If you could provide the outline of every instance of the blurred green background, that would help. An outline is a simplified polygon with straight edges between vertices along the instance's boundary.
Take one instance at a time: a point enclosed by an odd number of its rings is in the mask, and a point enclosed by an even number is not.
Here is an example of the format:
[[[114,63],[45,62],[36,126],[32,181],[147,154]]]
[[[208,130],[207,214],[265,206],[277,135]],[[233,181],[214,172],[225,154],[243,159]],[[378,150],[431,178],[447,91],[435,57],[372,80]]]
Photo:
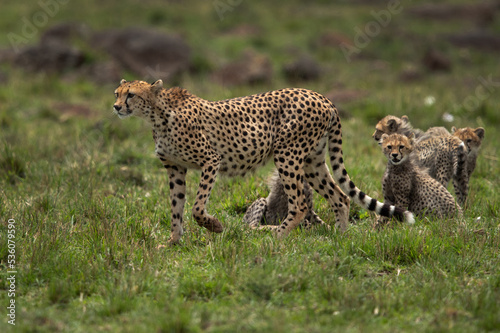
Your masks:
[[[215,331],[330,332],[333,327],[352,332],[397,331],[498,330],[499,289],[498,260],[499,177],[498,151],[500,139],[500,1],[386,1],[376,0],[330,1],[194,0],[26,1],[3,0],[0,9],[0,227],[2,243],[5,239],[8,218],[17,222],[18,316],[20,331]],[[158,251],[156,247],[168,239],[170,220],[167,176],[155,156],[150,130],[138,119],[119,120],[112,112],[113,92],[121,79],[153,81],[162,78],[166,87],[178,85],[205,99],[218,100],[293,86],[312,89],[329,97],[341,112],[346,167],[356,184],[369,194],[382,200],[380,181],[386,161],[371,136],[377,121],[387,114],[408,115],[413,126],[424,130],[431,126],[484,127],[486,134],[473,177],[464,221],[419,221],[414,228],[400,227],[373,234],[372,225],[375,217],[352,205],[352,221],[357,223],[346,235],[327,230],[304,232],[297,230],[284,242],[277,242],[268,234],[249,231],[241,226],[242,214],[252,201],[268,194],[265,184],[271,165],[245,178],[219,179],[212,193],[209,209],[227,228],[221,236],[213,236],[197,226],[190,214],[200,175],[191,171],[188,176],[188,200],[185,211],[186,233],[180,247]],[[335,220],[325,201],[316,197],[315,210],[330,225]],[[7,305],[7,282],[2,278],[0,301]],[[0,267],[6,268],[7,247],[0,247]]]

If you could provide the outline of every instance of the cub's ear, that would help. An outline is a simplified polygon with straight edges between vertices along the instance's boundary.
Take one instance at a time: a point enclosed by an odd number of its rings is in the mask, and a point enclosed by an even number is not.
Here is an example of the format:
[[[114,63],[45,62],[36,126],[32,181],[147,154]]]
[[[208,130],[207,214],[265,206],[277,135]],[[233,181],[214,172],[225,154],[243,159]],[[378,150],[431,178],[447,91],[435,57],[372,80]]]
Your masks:
[[[483,140],[485,133],[485,132],[484,128],[480,127],[479,127],[474,130],[474,131],[477,136],[482,140]]]
[[[408,123],[409,121],[409,120],[408,116],[404,115],[401,117],[401,119],[404,123]]]
[[[151,84],[151,91],[155,94],[157,94],[163,87],[163,81],[160,79]]]
[[[414,133],[412,133],[408,136],[410,144],[413,147],[415,143],[415,138]]]
[[[388,127],[391,132],[396,132],[398,128],[397,123],[395,119],[390,119],[387,123]]]
[[[451,131],[452,134],[456,132],[457,130],[458,129],[454,126],[452,126]]]
[[[120,85],[122,85],[128,82],[124,79],[123,78],[120,82]]]

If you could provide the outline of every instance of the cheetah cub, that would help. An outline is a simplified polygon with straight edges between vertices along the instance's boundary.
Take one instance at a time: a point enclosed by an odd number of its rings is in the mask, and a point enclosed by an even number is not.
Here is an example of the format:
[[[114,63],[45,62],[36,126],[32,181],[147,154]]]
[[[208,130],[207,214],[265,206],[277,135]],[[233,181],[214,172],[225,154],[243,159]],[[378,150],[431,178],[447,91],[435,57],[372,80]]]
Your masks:
[[[285,193],[284,186],[280,180],[278,171],[276,170],[270,178],[268,183],[270,188],[270,192],[267,198],[261,198],[252,203],[246,212],[243,218],[243,222],[248,224],[251,228],[257,228],[263,225],[279,225],[280,222],[285,219],[288,213],[288,199]],[[315,225],[326,225],[321,219],[313,210],[313,193],[311,188],[307,182],[304,182],[304,190],[305,200],[308,208],[308,212],[303,222],[304,227],[307,229]]]
[[[375,127],[375,131],[372,136],[376,142],[380,142],[381,138],[383,134],[388,134],[397,133],[402,134],[406,136],[413,134],[415,139],[418,140],[426,133],[418,129],[414,129],[410,123],[408,118],[405,114],[400,118],[392,115],[388,115],[383,118],[377,123]]]
[[[382,184],[385,202],[407,208],[418,216],[433,216],[443,218],[448,218],[462,215],[462,211],[459,205],[455,201],[453,197],[444,186],[427,174],[424,169],[420,168],[415,160],[414,145],[414,140],[403,135],[397,134],[383,134],[381,137],[381,144],[383,152],[388,160],[387,168],[383,177]]]
[[[465,204],[467,197],[469,185],[466,166],[467,162],[466,149],[464,143],[456,137],[452,136],[439,136],[437,137],[431,137],[425,140],[418,141],[415,146],[415,151],[417,158],[417,162],[421,167],[428,168],[428,172],[430,176],[438,181],[442,185],[446,187],[451,179],[453,179],[454,190],[458,201],[461,205]]]
[[[452,135],[458,138],[466,145],[467,151],[467,161],[466,166],[467,178],[469,179],[476,166],[476,162],[480,147],[484,138],[485,132],[484,128],[480,127],[473,129],[469,127],[461,128],[457,129],[454,125],[452,128]]]
[[[377,141],[381,144],[380,140],[383,134],[391,134],[396,133],[408,136],[415,135],[415,145],[414,147],[417,164],[422,167],[427,168],[429,175],[435,179],[446,188],[448,185],[449,181],[453,179],[454,190],[458,201],[461,205],[465,204],[467,198],[469,185],[467,174],[467,158],[465,144],[456,136],[452,136],[445,128],[439,127],[432,127],[426,133],[420,130],[416,130],[410,125],[407,115],[400,118],[393,116],[386,116],[376,125],[376,129],[372,136]]]
[[[474,129],[469,127],[461,128],[456,128],[454,125],[451,130],[451,133],[443,127],[431,127],[424,133],[426,134],[419,139],[419,144],[428,139],[436,141],[440,137],[448,137],[452,136],[457,138],[465,144],[466,163],[465,164],[467,181],[467,185],[471,175],[475,168],[477,158],[485,132],[484,128],[480,127]],[[449,143],[458,140],[448,139]]]

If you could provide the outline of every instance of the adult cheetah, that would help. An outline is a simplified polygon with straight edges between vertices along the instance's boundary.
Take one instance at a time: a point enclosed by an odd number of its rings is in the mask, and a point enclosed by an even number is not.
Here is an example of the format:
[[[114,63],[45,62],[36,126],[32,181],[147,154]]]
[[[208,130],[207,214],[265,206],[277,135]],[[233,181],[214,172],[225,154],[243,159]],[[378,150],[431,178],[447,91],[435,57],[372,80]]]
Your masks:
[[[363,207],[384,216],[393,216],[413,223],[413,214],[400,208],[378,202],[359,190],[351,180],[343,164],[341,125],[337,110],[327,98],[311,90],[290,88],[221,101],[206,101],[178,87],[164,89],[161,79],[151,84],[143,81],[128,82],[123,79],[115,92],[114,112],[121,118],[134,115],[144,119],[152,127],[156,154],[168,171],[172,216],[170,243],[178,243],[183,233],[183,211],[186,187],[185,176],[188,168],[201,169],[201,179],[192,212],[198,224],[214,232],[222,232],[223,228],[220,222],[206,212],[206,204],[218,173],[230,175],[241,175],[262,165],[272,156],[288,198],[288,215],[279,227],[275,227],[278,238],[284,237],[303,220],[308,211],[303,192],[304,177],[312,187],[329,202],[336,216],[336,222],[343,228],[347,227],[350,198]],[[325,159],[327,143],[334,177],[342,189],[335,183],[328,169]]]

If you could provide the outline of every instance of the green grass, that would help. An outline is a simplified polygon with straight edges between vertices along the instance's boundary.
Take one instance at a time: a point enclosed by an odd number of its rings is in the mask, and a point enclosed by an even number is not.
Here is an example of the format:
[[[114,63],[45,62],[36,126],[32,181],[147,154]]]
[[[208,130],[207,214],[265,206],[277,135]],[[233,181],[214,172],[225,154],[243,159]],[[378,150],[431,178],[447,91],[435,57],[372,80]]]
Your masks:
[[[366,91],[364,98],[338,105],[352,115],[342,120],[345,164],[355,183],[370,195],[382,199],[380,183],[386,160],[371,137],[375,123],[386,114],[407,115],[415,126],[424,129],[430,126],[483,126],[487,133],[470,186],[469,203],[462,220],[419,220],[414,226],[398,225],[377,231],[372,228],[376,217],[352,205],[353,224],[346,233],[320,228],[310,231],[294,230],[288,238],[279,242],[269,232],[249,230],[241,223],[245,209],[257,198],[267,195],[266,180],[272,164],[244,178],[220,178],[214,187],[208,210],[222,221],[226,230],[218,236],[198,227],[190,214],[200,174],[189,171],[185,215],[186,232],[179,247],[156,249],[168,240],[170,225],[167,175],[155,156],[150,130],[138,119],[119,120],[111,113],[114,85],[97,86],[84,80],[70,81],[63,77],[29,73],[0,64],[9,81],[0,85],[0,295],[2,331],[78,332],[101,331],[149,332],[424,332],[447,332],[500,331],[500,195],[498,86],[472,108],[462,107],[466,99],[474,95],[482,77],[492,76],[498,83],[498,54],[458,49],[439,40],[439,34],[475,27],[472,21],[427,22],[408,16],[404,10],[361,53],[362,57],[348,64],[338,48],[316,46],[321,33],[336,31],[353,40],[355,28],[373,19],[369,12],[385,6],[355,5],[345,1],[290,2],[243,2],[220,20],[212,2],[149,0],[141,3],[129,1],[90,1],[78,5],[68,2],[49,22],[80,20],[95,29],[144,25],[182,34],[193,48],[195,62],[202,70],[182,76],[179,84],[206,99],[222,99],[290,86],[280,68],[298,52],[310,52],[325,70],[319,81],[295,84],[324,93],[341,89]],[[236,58],[248,47],[269,55],[274,66],[272,83],[253,86],[225,87],[210,82],[210,69]],[[449,73],[425,73],[420,81],[409,83],[399,81],[400,71],[410,65],[419,69],[425,47],[431,44],[449,56],[453,66]],[[15,1],[4,1],[0,15],[0,46],[9,47],[6,33],[22,31],[22,17],[35,14],[40,7]],[[8,278],[8,219],[16,220],[16,327],[7,324]],[[256,25],[263,32],[260,36],[240,37],[225,33],[240,24]],[[89,108],[92,114],[86,117],[63,114],[57,104],[62,102]],[[333,225],[334,217],[325,201],[316,196],[315,209],[325,222]],[[443,122],[441,115],[445,110],[456,115],[453,124]],[[427,95],[436,97],[435,105],[423,105]],[[490,28],[499,33],[497,21]],[[124,73],[127,79],[136,79],[129,73]],[[403,5],[408,8],[423,1]],[[101,54],[88,59],[96,62]]]

